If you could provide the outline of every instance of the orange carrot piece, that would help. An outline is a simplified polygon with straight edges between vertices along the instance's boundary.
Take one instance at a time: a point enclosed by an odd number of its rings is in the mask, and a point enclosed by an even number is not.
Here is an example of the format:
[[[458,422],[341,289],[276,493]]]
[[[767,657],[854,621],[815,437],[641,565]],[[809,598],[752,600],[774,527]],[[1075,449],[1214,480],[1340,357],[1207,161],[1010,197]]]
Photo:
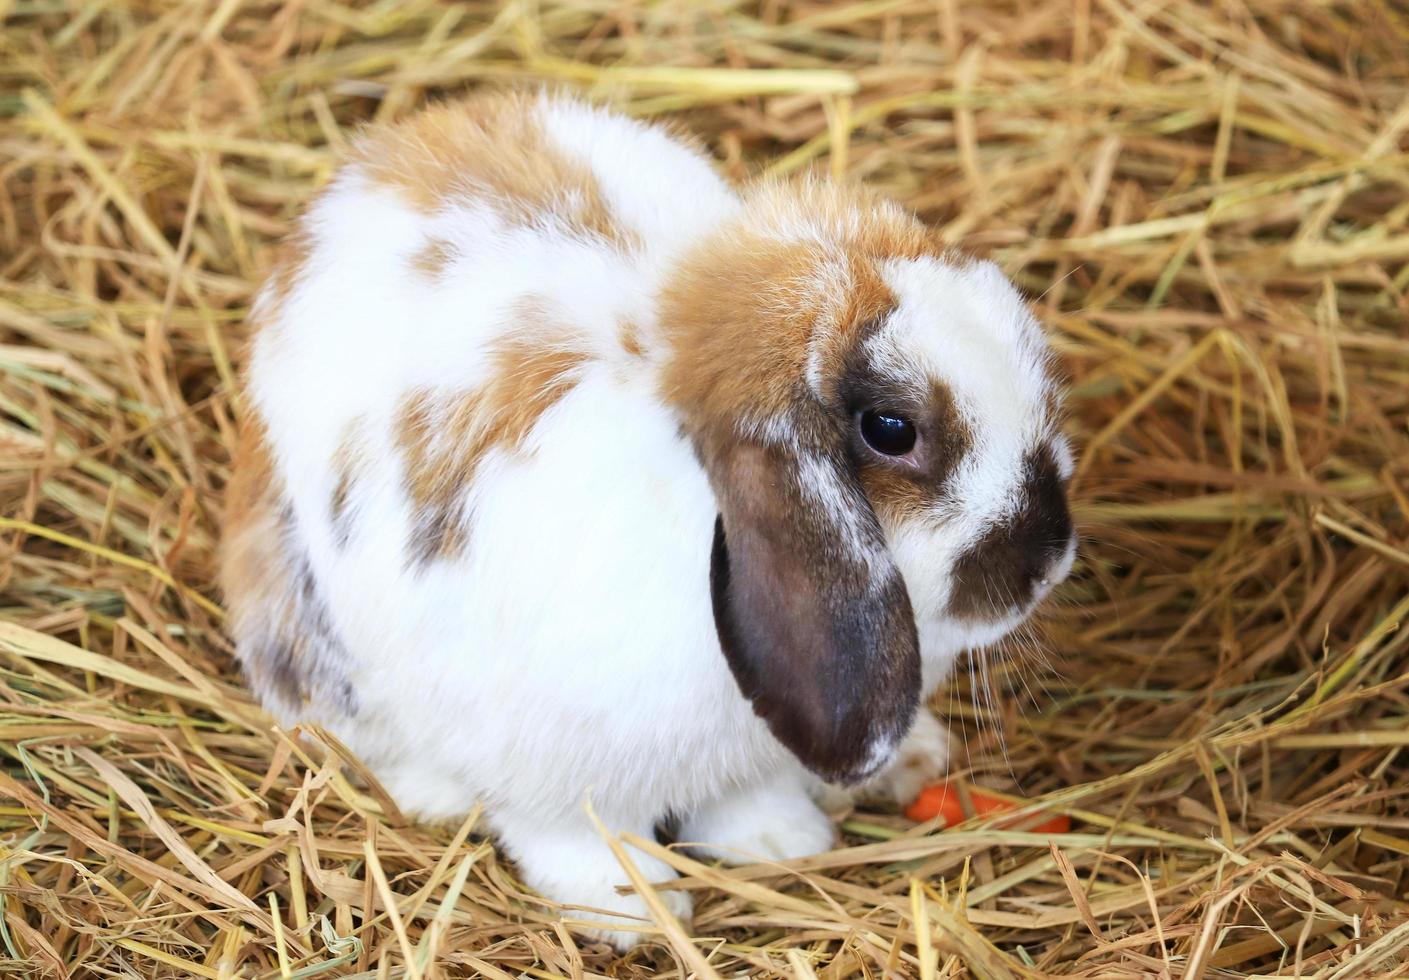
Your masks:
[[[904,812],[907,817],[917,822],[921,822],[943,815],[946,826],[953,826],[966,819],[959,791],[948,783],[940,783],[926,787]],[[1015,809],[1015,805],[1006,800],[988,793],[977,787],[969,787],[969,793],[975,813],[981,816]],[[1071,831],[1071,820],[1065,815],[1055,815],[1030,829],[1036,833],[1066,833]]]

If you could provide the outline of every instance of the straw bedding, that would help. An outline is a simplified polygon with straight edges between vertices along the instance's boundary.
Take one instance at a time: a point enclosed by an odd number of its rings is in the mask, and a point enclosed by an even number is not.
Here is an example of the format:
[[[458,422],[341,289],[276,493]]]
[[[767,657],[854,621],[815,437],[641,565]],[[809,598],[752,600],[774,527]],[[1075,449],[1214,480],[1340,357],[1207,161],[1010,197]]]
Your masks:
[[[804,2],[334,2],[102,3],[0,2],[0,542],[0,974],[40,977],[429,976],[1162,977],[1409,976],[1409,498],[1409,9],[1393,2],[1052,0]],[[663,921],[654,941],[623,958],[576,941],[476,829],[409,825],[329,739],[274,732],[243,690],[223,636],[212,562],[235,425],[243,317],[273,247],[361,121],[399,117],[429,99],[486,84],[542,80],[590,91],[639,115],[673,114],[702,134],[731,177],[817,170],[871,183],[916,209],[951,241],[997,259],[1035,299],[1069,371],[1083,560],[1036,635],[977,662],[938,699],[959,740],[953,776],[1072,818],[1073,832],[1051,838],[979,820],[945,831],[875,806],[848,815],[838,851],[786,867],[711,868],[672,854],[698,904],[693,940]]]

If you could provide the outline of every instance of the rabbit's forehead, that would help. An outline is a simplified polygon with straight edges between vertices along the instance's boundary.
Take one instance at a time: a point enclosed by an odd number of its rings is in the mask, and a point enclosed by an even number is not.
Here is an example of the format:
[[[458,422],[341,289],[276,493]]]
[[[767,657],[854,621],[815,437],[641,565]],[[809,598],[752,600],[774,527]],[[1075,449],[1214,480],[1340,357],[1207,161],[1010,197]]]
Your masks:
[[[944,389],[952,398],[952,406],[964,417],[980,442],[1022,443],[1004,448],[1023,449],[1050,436],[1057,394],[1048,367],[1049,351],[1040,329],[1022,299],[997,266],[987,262],[956,263],[925,257],[881,262],[880,271],[896,302],[888,316],[862,343],[863,359],[871,370],[897,386],[920,392]]]

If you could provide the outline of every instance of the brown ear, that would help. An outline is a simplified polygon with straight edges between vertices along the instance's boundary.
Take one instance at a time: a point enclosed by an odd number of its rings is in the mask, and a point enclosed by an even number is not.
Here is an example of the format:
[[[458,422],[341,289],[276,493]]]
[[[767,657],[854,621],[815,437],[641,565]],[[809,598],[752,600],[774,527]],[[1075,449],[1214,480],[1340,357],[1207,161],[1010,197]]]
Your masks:
[[[720,642],[739,687],[773,734],[811,770],[828,781],[850,783],[866,779],[887,762],[912,721],[919,701],[920,671],[917,637],[908,595],[869,503],[844,461],[813,457],[800,462],[789,451],[756,445],[736,446],[710,468],[721,510],[716,524],[710,576],[715,622]]]

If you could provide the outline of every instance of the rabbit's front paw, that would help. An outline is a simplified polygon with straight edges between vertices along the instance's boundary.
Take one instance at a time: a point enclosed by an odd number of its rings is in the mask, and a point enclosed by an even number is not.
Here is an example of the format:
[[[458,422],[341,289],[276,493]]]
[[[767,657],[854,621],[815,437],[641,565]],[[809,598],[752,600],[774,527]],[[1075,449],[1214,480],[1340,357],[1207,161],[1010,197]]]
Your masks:
[[[589,940],[608,942],[622,952],[651,939],[660,929],[645,901],[633,891],[621,891],[630,884],[626,872],[604,840],[589,826],[547,830],[536,828],[531,832],[511,824],[501,835],[525,882],[552,902],[562,906],[561,918],[573,920],[572,929]],[[628,849],[630,860],[650,884],[676,879],[675,870],[653,857]],[[692,900],[687,892],[663,889],[657,893],[668,910],[688,928],[692,914]],[[652,831],[643,829],[641,836],[649,838]],[[577,923],[590,920],[591,925]]]
[[[835,832],[831,821],[810,798],[801,780],[785,779],[735,793],[701,806],[682,823],[679,836],[682,842],[698,853],[732,864],[741,864],[759,861],[783,861],[824,852],[831,849],[835,841]]]

